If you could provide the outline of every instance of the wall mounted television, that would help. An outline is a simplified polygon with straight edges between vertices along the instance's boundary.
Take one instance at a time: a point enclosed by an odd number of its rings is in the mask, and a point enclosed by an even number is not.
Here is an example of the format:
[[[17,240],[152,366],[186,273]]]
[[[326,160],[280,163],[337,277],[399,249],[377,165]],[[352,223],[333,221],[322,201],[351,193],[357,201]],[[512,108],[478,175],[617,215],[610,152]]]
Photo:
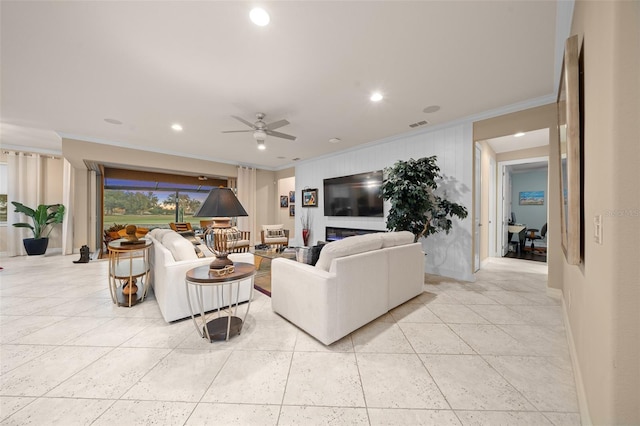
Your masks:
[[[381,196],[381,188],[383,181],[383,174],[381,170],[334,178],[324,179],[324,216],[349,216],[372,217],[383,217],[383,200]]]

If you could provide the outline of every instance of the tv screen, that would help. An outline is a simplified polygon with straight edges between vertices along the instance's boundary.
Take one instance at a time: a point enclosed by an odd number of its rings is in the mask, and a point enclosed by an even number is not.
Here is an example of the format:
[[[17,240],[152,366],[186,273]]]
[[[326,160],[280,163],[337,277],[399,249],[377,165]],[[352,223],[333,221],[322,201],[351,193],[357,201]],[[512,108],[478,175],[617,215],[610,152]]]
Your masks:
[[[324,180],[324,212],[325,216],[350,216],[383,217],[383,200],[380,195],[383,181],[383,176],[382,171],[375,171],[355,175],[332,178]]]

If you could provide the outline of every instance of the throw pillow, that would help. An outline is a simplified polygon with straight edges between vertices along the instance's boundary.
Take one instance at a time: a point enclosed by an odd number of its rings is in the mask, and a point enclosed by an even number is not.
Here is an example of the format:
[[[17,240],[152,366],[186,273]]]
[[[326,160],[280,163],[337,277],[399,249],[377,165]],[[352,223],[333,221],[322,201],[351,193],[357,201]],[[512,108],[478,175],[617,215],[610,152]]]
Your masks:
[[[283,229],[271,229],[267,230],[267,236],[268,238],[272,238],[285,237],[285,233]]]
[[[318,260],[323,247],[327,244],[325,243],[319,243],[319,244],[312,247],[311,252],[311,263],[309,263],[313,266],[315,266]]]

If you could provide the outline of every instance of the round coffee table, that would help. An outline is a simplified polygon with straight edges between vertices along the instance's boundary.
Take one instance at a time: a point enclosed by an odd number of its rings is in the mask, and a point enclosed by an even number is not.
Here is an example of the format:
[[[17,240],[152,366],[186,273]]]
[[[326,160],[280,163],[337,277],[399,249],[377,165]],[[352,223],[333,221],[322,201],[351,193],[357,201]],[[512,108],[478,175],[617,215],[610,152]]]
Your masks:
[[[190,269],[186,274],[185,283],[188,301],[192,319],[197,330],[202,338],[207,338],[210,342],[216,340],[227,340],[231,337],[240,334],[250,307],[252,297],[250,295],[242,320],[238,315],[240,289],[242,285],[249,285],[249,291],[253,293],[254,278],[256,271],[255,266],[249,263],[235,262],[233,272],[222,275],[218,275],[210,270],[208,265]],[[209,313],[204,312],[204,300],[203,291],[204,287],[214,287],[211,296],[216,299],[217,309]],[[193,299],[195,299],[198,310],[194,311]],[[196,319],[197,314],[200,318],[200,325]],[[242,283],[245,279],[250,279],[248,283]],[[208,320],[207,315],[214,318]]]

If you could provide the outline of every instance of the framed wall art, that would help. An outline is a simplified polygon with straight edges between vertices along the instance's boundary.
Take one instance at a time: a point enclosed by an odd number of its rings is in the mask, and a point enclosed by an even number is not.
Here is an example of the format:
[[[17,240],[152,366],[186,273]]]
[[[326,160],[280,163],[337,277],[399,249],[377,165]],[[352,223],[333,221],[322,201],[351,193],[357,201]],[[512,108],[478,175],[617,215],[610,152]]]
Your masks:
[[[302,190],[302,207],[318,207],[318,192],[317,188],[311,189],[307,188]]]
[[[289,205],[288,200],[288,196],[285,195],[281,195],[280,198],[280,207],[283,208],[287,208]]]

